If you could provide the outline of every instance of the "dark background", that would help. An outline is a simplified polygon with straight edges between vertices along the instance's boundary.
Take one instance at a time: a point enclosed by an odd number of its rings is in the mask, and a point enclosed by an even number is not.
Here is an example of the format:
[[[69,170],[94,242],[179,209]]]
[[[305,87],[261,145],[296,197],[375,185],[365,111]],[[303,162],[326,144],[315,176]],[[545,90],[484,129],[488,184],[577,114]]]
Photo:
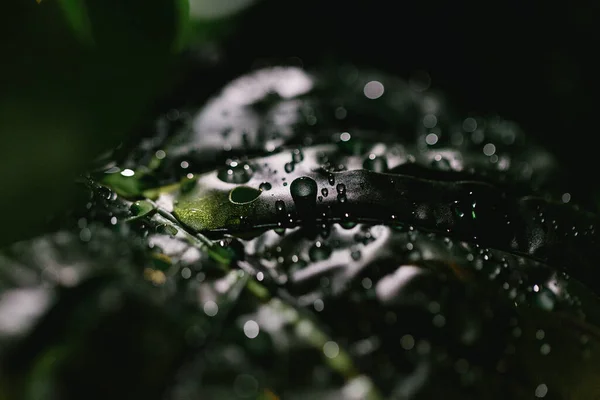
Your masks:
[[[330,59],[350,60],[360,65],[376,67],[403,77],[418,69],[429,71],[435,86],[445,92],[458,110],[498,114],[515,120],[557,154],[574,183],[573,198],[591,208],[596,187],[596,106],[598,29],[599,3],[589,0],[565,3],[501,1],[424,1],[416,2],[316,0],[265,0],[234,17],[200,26],[201,37],[191,51],[177,55],[169,48],[181,22],[169,1],[147,1],[87,0],[95,46],[83,45],[68,28],[55,1],[9,1],[0,12],[0,36],[3,58],[0,64],[0,208],[4,211],[6,228],[0,235],[0,244],[34,234],[51,213],[72,206],[70,183],[101,152],[142,131],[156,114],[187,99],[202,100],[231,78],[253,67],[257,58],[279,60],[298,56],[308,68]]]

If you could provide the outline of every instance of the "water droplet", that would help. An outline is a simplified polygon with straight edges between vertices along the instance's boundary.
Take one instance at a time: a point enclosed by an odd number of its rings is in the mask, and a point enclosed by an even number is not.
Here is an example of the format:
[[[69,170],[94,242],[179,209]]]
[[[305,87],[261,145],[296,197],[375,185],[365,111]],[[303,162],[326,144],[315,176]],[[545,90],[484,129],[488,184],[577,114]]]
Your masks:
[[[260,330],[259,326],[257,322],[252,320],[247,320],[249,321],[246,321],[243,327],[244,334],[250,339],[253,339],[257,337],[260,331]]]
[[[415,344],[415,341],[412,335],[408,334],[405,335],[400,338],[400,343],[403,349],[408,350],[414,349],[413,348]]]
[[[290,173],[293,172],[295,168],[295,164],[293,162],[289,162],[284,165],[284,169],[286,173]]]
[[[464,120],[462,126],[464,131],[467,132],[471,133],[475,131],[477,128],[477,122],[474,118],[470,117]]]
[[[322,188],[321,193],[323,197],[327,197],[328,196],[328,192],[329,193],[327,188]]]
[[[247,204],[252,202],[256,200],[260,195],[263,191],[246,186],[238,186],[230,191],[229,195],[229,199],[231,203],[240,205],[243,204]]]
[[[284,214],[285,212],[286,207],[285,206],[285,202],[282,200],[277,200],[275,203],[276,210],[278,214]]]
[[[350,229],[354,228],[357,224],[357,222],[353,221],[351,217],[350,213],[347,212],[343,214],[341,219],[340,226],[345,229]],[[338,199],[339,201],[339,196],[343,196],[339,194]]]
[[[547,394],[548,392],[548,388],[546,384],[541,384],[537,386],[535,390],[535,396],[538,398],[544,398]]]
[[[145,216],[149,214],[155,210],[153,204],[145,200],[140,200],[133,203],[130,208],[130,212],[135,216],[137,217],[141,217]]]
[[[319,299],[318,299],[314,301],[313,305],[316,311],[319,312],[323,311],[324,307],[324,303],[323,300]]]
[[[496,148],[494,144],[490,143],[487,143],[483,148],[483,153],[487,156],[492,156],[496,152]]]
[[[434,145],[437,143],[439,138],[438,137],[435,133],[430,133],[426,135],[425,140],[426,144],[429,145]]]
[[[272,189],[272,187],[271,183],[267,182],[264,182],[259,185],[259,190],[264,191],[268,191]]]
[[[317,193],[317,183],[312,178],[306,177],[301,177],[294,180],[290,186],[290,192],[299,212],[305,212],[309,209],[314,209]]]
[[[203,309],[206,315],[211,317],[217,315],[219,308],[217,304],[213,301],[206,301],[203,306]]]
[[[336,185],[335,184],[335,177],[333,173],[329,173],[328,178],[328,183],[332,186]]]
[[[241,163],[237,161],[230,161],[227,167],[218,171],[217,175],[220,180],[224,182],[231,183],[240,184],[248,182],[251,178],[254,172],[248,163]]]
[[[338,356],[339,352],[339,345],[335,342],[331,341],[327,341],[323,346],[323,352],[327,358],[334,358]]]
[[[303,152],[299,149],[294,149],[292,152],[292,162],[295,163],[299,163],[304,160],[304,156]]]
[[[377,81],[369,81],[364,87],[364,94],[367,98],[372,99],[376,99],[382,96],[384,92],[384,86],[381,82]]]

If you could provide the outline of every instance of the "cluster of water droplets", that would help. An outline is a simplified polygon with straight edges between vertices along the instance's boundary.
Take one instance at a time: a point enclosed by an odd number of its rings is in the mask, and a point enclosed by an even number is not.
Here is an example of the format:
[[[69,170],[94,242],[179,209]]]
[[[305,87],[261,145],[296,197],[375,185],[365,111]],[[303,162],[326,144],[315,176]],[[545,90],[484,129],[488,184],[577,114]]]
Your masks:
[[[266,68],[235,79],[199,109],[171,110],[157,122],[154,135],[143,140],[118,167],[112,163],[90,187],[83,214],[74,217],[74,229],[68,240],[97,249],[107,249],[103,237],[112,235],[109,274],[119,284],[105,284],[121,293],[111,314],[130,316],[138,301],[157,313],[139,317],[143,324],[157,330],[160,343],[175,358],[187,359],[186,366],[170,374],[169,398],[258,398],[322,399],[440,398],[562,398],[574,393],[585,397],[593,391],[590,379],[597,370],[600,278],[595,268],[596,217],[573,206],[553,156],[532,141],[514,123],[495,116],[456,116],[422,71],[407,81],[374,72],[346,66],[310,72],[294,67]],[[13,271],[25,271],[23,254],[2,253],[0,259],[17,265]],[[76,275],[57,267],[60,288]],[[169,325],[169,314],[182,316],[182,322]],[[169,333],[156,327],[160,324],[171,327]],[[94,292],[85,299],[103,296]]]
[[[461,389],[484,396],[500,388],[490,376],[498,373],[533,374],[523,359],[538,359],[558,366],[563,353],[554,351],[562,339],[579,349],[571,362],[578,363],[590,356],[587,335],[573,325],[569,333],[547,334],[553,325],[543,319],[565,314],[576,316],[592,326],[598,323],[593,297],[599,286],[591,282],[598,275],[593,269],[593,249],[596,243],[595,217],[567,203],[555,158],[524,135],[516,124],[498,117],[455,116],[443,97],[422,85],[351,67],[311,74],[297,68],[277,68],[262,70],[237,79],[191,119],[194,123],[179,131],[164,151],[175,160],[185,158],[201,165],[207,152],[225,165],[213,170],[200,166],[193,188],[175,198],[174,215],[189,229],[217,237],[225,233],[236,236],[241,250],[259,282],[268,282],[293,297],[299,306],[318,317],[351,355],[384,393],[406,396],[436,392],[424,383],[434,379],[451,382],[458,376]],[[504,389],[506,394],[542,396],[560,390],[562,383],[531,380],[522,389]],[[258,318],[244,328],[252,335],[263,327]]]

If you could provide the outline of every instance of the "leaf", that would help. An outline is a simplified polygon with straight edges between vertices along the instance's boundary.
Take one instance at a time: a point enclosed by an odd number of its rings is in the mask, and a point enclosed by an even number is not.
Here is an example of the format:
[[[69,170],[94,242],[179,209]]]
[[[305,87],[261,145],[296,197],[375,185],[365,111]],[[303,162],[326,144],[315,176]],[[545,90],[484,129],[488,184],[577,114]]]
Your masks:
[[[194,188],[179,194],[173,214],[185,225],[198,232],[242,232],[279,228],[291,228],[337,222],[351,226],[359,222],[407,225],[505,251],[523,253],[556,265],[562,262],[551,249],[560,248],[562,252],[576,253],[580,262],[570,268],[584,281],[597,276],[594,249],[599,237],[592,227],[600,221],[594,215],[533,196],[513,196],[487,182],[479,180],[462,180],[463,176],[429,179],[404,172],[403,168],[411,164],[404,155],[394,152],[395,146],[389,144],[376,157],[370,158],[379,146],[365,147],[359,152],[348,152],[348,142],[342,139],[337,145],[321,145],[287,150],[262,158],[253,159],[246,162],[235,162],[223,168],[199,176]],[[561,235],[551,220],[558,221],[559,226],[574,224],[586,233],[578,235]],[[383,160],[387,167],[386,172],[378,172],[364,168],[364,160],[372,161],[378,158]],[[335,167],[323,168],[321,159],[335,160]],[[252,193],[252,196],[236,196],[237,192]],[[546,219],[536,219],[536,213],[547,215]]]

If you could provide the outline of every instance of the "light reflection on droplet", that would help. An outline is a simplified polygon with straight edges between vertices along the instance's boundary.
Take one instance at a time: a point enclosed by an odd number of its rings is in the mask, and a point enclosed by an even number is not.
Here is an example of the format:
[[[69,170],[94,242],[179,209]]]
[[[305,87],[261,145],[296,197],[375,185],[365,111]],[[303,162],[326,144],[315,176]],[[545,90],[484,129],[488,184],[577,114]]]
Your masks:
[[[340,134],[340,140],[344,142],[345,142],[349,141],[351,137],[350,133],[346,132],[344,132]]]
[[[412,335],[408,334],[407,334],[403,336],[402,337],[400,341],[402,348],[406,350],[410,350],[414,347],[415,343],[415,341]]]
[[[561,198],[563,203],[567,203],[570,202],[571,198],[571,197],[570,193],[563,193],[563,194]]]
[[[428,145],[435,145],[438,141],[438,136],[434,133],[430,133],[426,136],[425,140]]]
[[[372,99],[376,99],[382,96],[384,92],[384,86],[381,82],[377,81],[369,81],[364,87],[364,93],[367,98]]]
[[[496,148],[494,144],[490,143],[488,143],[484,146],[483,151],[486,156],[492,156],[496,152]]]
[[[253,339],[257,337],[259,333],[260,329],[258,323],[252,320],[248,320],[244,325],[243,327],[244,333],[248,338]]]
[[[323,300],[319,299],[318,299],[314,301],[313,305],[316,311],[320,312],[323,311],[324,307],[324,303]]]
[[[549,344],[545,343],[540,347],[540,352],[542,355],[546,355],[550,353],[551,349],[551,346]]]
[[[361,281],[363,287],[368,290],[369,289],[372,287],[372,280],[370,278],[366,277],[367,278],[363,278],[362,283]]]
[[[211,316],[215,316],[218,312],[219,308],[217,304],[213,301],[208,301],[204,303],[203,309],[206,315]]]
[[[537,386],[535,390],[535,396],[538,398],[542,398],[546,396],[548,392],[548,389],[546,384],[541,384]]]
[[[327,341],[323,346],[323,352],[327,358],[334,358],[338,356],[339,352],[339,347],[337,343],[333,341]]]
[[[129,169],[123,169],[125,170],[121,171],[121,175],[126,177],[130,177],[134,175],[136,173],[133,170]]]
[[[161,159],[161,160],[165,158],[166,156],[166,152],[163,150],[160,150],[156,151],[155,155],[157,159]]]
[[[545,333],[543,329],[542,331],[541,329],[536,332],[536,339],[541,340],[545,337]]]

